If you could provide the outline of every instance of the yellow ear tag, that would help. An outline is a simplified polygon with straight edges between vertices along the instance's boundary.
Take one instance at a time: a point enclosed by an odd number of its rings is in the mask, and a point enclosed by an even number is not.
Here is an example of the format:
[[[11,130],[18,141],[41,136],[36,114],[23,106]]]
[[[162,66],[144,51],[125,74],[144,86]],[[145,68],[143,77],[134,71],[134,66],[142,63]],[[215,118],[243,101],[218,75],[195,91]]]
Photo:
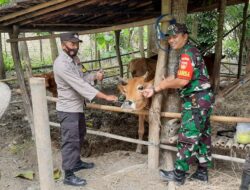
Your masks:
[[[87,70],[83,65],[82,71],[83,73],[87,72]]]

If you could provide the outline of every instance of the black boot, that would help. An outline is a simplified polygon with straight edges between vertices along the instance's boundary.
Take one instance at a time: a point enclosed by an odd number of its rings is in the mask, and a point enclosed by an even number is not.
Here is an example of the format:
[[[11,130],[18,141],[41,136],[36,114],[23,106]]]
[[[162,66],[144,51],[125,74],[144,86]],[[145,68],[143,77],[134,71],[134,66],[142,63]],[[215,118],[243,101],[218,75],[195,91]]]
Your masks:
[[[183,185],[185,181],[185,172],[180,170],[174,170],[170,171],[160,170],[160,175],[164,181],[173,181],[177,183],[179,185]]]
[[[206,167],[201,167],[199,166],[196,171],[196,172],[191,175],[189,179],[192,180],[199,180],[204,182],[208,182],[208,171]]]
[[[74,175],[74,172],[71,170],[65,170],[65,173],[64,184],[75,186],[83,186],[87,184],[86,180],[84,179],[82,179]]]
[[[250,176],[247,172],[243,171],[241,184],[240,189],[241,190],[249,190],[250,180]]]
[[[94,167],[94,163],[90,163],[84,162],[80,160],[79,162],[78,160],[78,162],[72,170],[74,172],[76,172],[83,169],[90,169]]]

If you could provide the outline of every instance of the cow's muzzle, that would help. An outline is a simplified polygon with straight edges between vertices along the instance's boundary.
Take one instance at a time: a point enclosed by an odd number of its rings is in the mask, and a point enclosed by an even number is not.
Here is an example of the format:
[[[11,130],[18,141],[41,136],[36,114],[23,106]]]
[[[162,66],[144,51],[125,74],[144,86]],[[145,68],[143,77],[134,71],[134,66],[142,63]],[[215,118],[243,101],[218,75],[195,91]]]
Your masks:
[[[135,103],[133,101],[128,100],[124,101],[124,102],[121,106],[122,109],[131,109],[135,110],[136,106],[135,108]]]

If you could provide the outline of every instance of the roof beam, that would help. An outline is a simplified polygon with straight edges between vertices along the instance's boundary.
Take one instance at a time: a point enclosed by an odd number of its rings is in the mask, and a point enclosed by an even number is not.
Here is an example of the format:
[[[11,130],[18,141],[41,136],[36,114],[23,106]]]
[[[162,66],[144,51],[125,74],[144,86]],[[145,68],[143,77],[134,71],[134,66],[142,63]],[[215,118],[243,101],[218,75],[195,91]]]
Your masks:
[[[71,6],[70,7],[58,10],[45,14],[35,18],[33,17],[29,19],[23,21],[19,23],[22,27],[22,25],[32,24],[33,22],[42,21],[45,19],[54,18],[59,15],[63,15],[69,13],[69,12],[73,12],[76,8],[81,8],[90,4],[92,4],[96,1],[82,1],[85,3],[80,3],[79,5]]]
[[[88,0],[66,0],[68,1],[58,4],[57,4],[53,6],[47,7],[41,10],[39,10],[35,12],[29,13],[31,14],[24,15],[20,17],[15,18],[7,22],[5,22],[1,25],[5,26],[17,23],[22,21],[25,20],[42,15],[46,14],[47,13],[55,11],[59,9],[62,9],[66,7],[71,6],[78,3],[83,2]],[[63,1],[65,0],[61,0]]]
[[[157,19],[155,18],[151,18],[153,19],[144,20],[142,21],[125,24],[108,27],[101,28],[89,30],[81,31],[77,33],[80,35],[91,34],[96,33],[107,32],[112,31],[119,30],[127,28],[137,27],[147,25],[153,24],[155,23]],[[52,38],[56,38],[60,36],[60,34],[52,34],[54,35],[50,35],[31,37],[20,38],[14,39],[10,39],[6,41],[9,42],[26,41],[45,39],[48,39],[52,37]],[[173,17],[169,16],[165,16],[161,21],[161,22],[170,20]],[[67,32],[69,29],[68,27],[68,29]]]
[[[67,1],[65,0],[54,0],[41,4],[28,8],[27,9],[16,12],[9,14],[8,14],[5,16],[0,17],[0,22],[16,18],[32,12],[37,11],[39,10],[47,7],[50,6],[63,2]]]
[[[50,24],[46,24],[40,23],[38,24],[33,24],[31,25],[35,27],[38,26],[43,26],[56,27],[60,26],[58,27],[99,27],[112,26],[112,24],[103,24],[93,23],[79,24],[75,24],[71,23],[71,24],[66,23]]]

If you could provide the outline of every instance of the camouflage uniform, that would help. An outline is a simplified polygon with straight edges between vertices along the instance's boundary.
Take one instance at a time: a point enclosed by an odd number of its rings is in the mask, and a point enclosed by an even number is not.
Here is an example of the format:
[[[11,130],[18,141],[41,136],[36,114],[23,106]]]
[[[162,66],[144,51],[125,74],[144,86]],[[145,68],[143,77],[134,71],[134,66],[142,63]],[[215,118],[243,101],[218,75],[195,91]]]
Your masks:
[[[214,97],[212,92],[208,74],[204,61],[200,53],[196,47],[192,45],[188,42],[181,50],[180,57],[184,54],[191,58],[192,67],[193,71],[192,77],[190,81],[186,86],[179,90],[179,92],[182,102],[182,106],[181,127],[178,134],[178,140],[177,149],[178,147],[177,159],[175,163],[175,168],[179,170],[185,171],[189,170],[189,165],[194,162],[199,163],[200,166],[205,167],[211,167],[211,128],[209,119],[212,111],[212,106],[214,101]],[[176,67],[176,78],[177,76],[177,71],[180,67],[180,62]]]

